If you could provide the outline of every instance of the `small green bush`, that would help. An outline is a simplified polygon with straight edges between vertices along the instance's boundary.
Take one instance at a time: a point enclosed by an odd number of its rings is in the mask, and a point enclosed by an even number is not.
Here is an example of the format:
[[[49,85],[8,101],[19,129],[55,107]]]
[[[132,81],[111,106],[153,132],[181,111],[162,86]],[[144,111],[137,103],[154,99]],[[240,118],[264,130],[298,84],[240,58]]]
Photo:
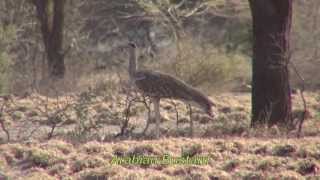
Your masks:
[[[191,146],[186,146],[181,149],[181,156],[184,157],[192,157],[196,155],[198,155],[202,153],[202,146],[200,144],[196,144]]]
[[[313,161],[309,160],[305,160],[298,162],[296,168],[297,172],[298,172],[303,175],[315,173],[316,172],[318,168],[316,164]]]
[[[196,42],[187,39],[180,43],[181,48],[180,55],[175,59],[169,62],[165,62],[161,65],[161,69],[180,78],[190,84],[194,86],[220,87],[228,82],[235,80],[245,81],[249,81],[250,73],[250,63],[244,55],[236,54],[227,54],[222,50],[212,47],[202,47],[199,45],[195,45]]]
[[[8,92],[9,88],[9,75],[10,59],[9,55],[6,52],[7,47],[11,42],[14,38],[16,32],[14,26],[5,26],[7,27],[0,28],[0,94],[3,94]]]
[[[72,168],[74,172],[78,172],[88,168],[95,168],[100,167],[104,165],[104,160],[103,160],[99,158],[85,157],[87,158],[81,159],[80,159],[74,162],[74,164]]]
[[[66,161],[64,160],[53,152],[35,148],[36,149],[32,149],[29,151],[29,155],[27,158],[28,161],[35,166],[36,166],[40,167],[45,168],[49,166],[52,166],[58,163],[63,163]]]
[[[9,83],[8,77],[9,77],[8,73],[9,63],[9,59],[6,53],[2,52],[1,51],[1,46],[0,49],[0,94],[3,94],[7,92],[8,91]],[[1,38],[0,40],[1,42]]]
[[[233,170],[240,165],[240,161],[236,159],[232,160],[230,160],[225,163],[222,168],[224,170],[228,172]]]

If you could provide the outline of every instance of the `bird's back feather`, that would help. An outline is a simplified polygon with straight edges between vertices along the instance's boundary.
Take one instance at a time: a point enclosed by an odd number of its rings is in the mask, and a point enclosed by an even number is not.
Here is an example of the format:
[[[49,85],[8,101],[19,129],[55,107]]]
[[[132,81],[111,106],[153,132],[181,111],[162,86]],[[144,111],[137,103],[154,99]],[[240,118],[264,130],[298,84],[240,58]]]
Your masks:
[[[162,98],[170,98],[184,100],[182,101],[195,102],[210,115],[212,115],[211,108],[214,104],[211,100],[198,90],[190,86],[181,80],[172,76],[167,74],[154,71],[142,70],[144,71],[137,71],[132,78],[133,78],[134,83],[145,95],[153,97]]]

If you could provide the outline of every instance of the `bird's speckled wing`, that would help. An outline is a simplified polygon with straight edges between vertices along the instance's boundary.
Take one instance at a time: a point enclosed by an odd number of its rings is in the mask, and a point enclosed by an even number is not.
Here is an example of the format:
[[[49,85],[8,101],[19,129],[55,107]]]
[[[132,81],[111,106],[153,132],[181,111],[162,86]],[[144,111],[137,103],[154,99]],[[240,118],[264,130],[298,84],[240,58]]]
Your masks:
[[[156,97],[165,98],[178,98],[191,101],[192,99],[190,96],[189,91],[190,87],[180,80],[171,76],[167,74],[157,72],[153,71],[137,71],[134,77],[135,83],[135,85],[147,95]]]
[[[149,71],[145,70],[146,71],[139,71],[134,74],[133,81],[137,88],[141,90],[141,92],[148,96],[160,98],[169,98],[178,99],[189,102],[194,102],[200,106],[206,112],[211,116],[212,115],[211,108],[214,104],[209,98],[196,89],[188,85],[182,81],[178,79],[167,74],[162,73],[153,71]]]

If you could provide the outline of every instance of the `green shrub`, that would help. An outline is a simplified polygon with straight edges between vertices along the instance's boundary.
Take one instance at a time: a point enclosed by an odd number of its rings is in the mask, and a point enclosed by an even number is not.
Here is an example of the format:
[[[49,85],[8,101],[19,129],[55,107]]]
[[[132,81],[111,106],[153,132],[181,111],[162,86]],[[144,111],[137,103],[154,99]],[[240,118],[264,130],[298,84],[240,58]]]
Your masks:
[[[186,146],[181,148],[181,156],[184,157],[192,157],[196,155],[198,155],[202,153],[202,146],[199,144],[195,144],[191,146]]]
[[[240,165],[240,161],[237,159],[232,159],[234,160],[230,160],[226,162],[225,163],[222,168],[223,170],[228,172],[233,170],[239,166]]]
[[[6,52],[7,47],[11,42],[14,38],[16,32],[14,26],[8,26],[0,28],[0,94],[7,93],[9,89],[9,75],[10,59],[9,55]]]
[[[7,54],[3,52],[1,52],[1,46],[0,48],[0,94],[6,93],[8,91],[9,83],[8,77],[9,77],[8,73],[9,63],[9,59]],[[1,38],[0,40],[1,42]]]
[[[34,148],[29,151],[29,156],[27,157],[27,161],[28,161],[35,166],[45,168],[49,166],[52,166],[58,163],[65,163],[65,160],[60,156],[51,151],[48,151],[40,149]]]
[[[181,47],[180,56],[168,62],[163,62],[160,68],[165,71],[178,77],[190,84],[195,86],[199,86],[218,87],[234,80],[239,81],[249,81],[250,73],[250,64],[246,57],[242,55],[234,53],[227,54],[222,50],[218,49],[214,47],[202,47],[192,40],[185,40],[180,43]]]
[[[75,161],[72,168],[74,172],[78,172],[88,168],[96,168],[100,167],[104,165],[104,160],[99,158],[85,157],[87,158],[76,160],[78,161]]]
[[[303,175],[315,173],[317,170],[318,169],[317,164],[310,160],[301,160],[303,161],[299,161],[296,166],[296,171]]]

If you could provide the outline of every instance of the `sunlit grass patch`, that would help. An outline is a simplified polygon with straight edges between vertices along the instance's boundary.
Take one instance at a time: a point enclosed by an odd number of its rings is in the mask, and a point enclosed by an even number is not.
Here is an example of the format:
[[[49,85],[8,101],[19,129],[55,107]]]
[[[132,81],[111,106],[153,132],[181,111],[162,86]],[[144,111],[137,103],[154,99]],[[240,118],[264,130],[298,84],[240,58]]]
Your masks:
[[[223,170],[228,172],[232,171],[239,166],[241,162],[237,159],[231,159],[233,160],[229,160],[224,163],[222,167]]]
[[[219,115],[218,118],[208,125],[204,136],[228,136],[241,135],[249,130],[249,118],[248,114],[241,112],[231,112],[233,113],[223,114]]]
[[[28,175],[23,178],[23,179],[28,180],[37,180],[35,179],[40,180],[56,180],[56,178],[47,174],[45,171],[39,170],[34,171],[36,172],[32,172],[28,174]]]
[[[249,152],[253,153],[254,154],[259,154],[263,155],[267,153],[267,145],[255,144],[249,147]]]
[[[217,180],[215,179],[219,180],[217,179],[227,180],[231,180],[232,178],[232,177],[229,173],[222,170],[211,170],[211,171],[207,173],[209,179],[212,179]]]
[[[154,155],[156,151],[155,150],[153,146],[148,144],[144,144],[146,145],[141,145],[131,148],[127,153],[128,156],[132,156],[136,155],[134,156],[150,155]]]
[[[94,157],[88,156],[87,157],[81,158],[75,161],[72,166],[72,170],[75,172],[78,172],[83,170],[86,169],[91,168],[89,169],[101,167],[107,163],[108,162],[98,157]]]
[[[119,175],[120,171],[124,176],[126,173],[125,169],[118,166],[117,167],[111,166],[106,166],[106,167],[95,169],[87,169],[83,171],[78,175],[78,179],[83,180],[102,180],[110,178],[116,178],[115,176]]]
[[[263,179],[263,177],[262,173],[258,172],[243,170],[239,171],[238,171],[234,173],[234,178],[239,178],[245,180],[258,180]]]
[[[74,147],[73,146],[73,145],[61,140],[51,140],[41,148],[45,148],[53,150],[58,150],[56,151],[61,152],[65,155],[67,155],[75,151]]]
[[[267,159],[263,159],[258,162],[256,166],[256,170],[266,171],[270,171],[274,170],[279,167],[281,166],[281,161],[280,161],[276,158],[265,158]]]
[[[57,154],[55,151],[45,150],[37,148],[33,148],[28,151],[28,156],[27,154],[26,160],[30,162],[32,165],[45,168],[49,166],[51,166],[57,163],[66,163],[66,160],[64,160],[62,154]]]
[[[84,145],[82,149],[88,154],[98,154],[105,150],[105,147],[103,146],[104,145],[96,141],[91,141],[93,142],[89,142]]]
[[[320,144],[316,143],[312,144],[306,144],[300,147],[297,152],[297,156],[301,158],[312,158],[316,160],[320,160]]]
[[[272,174],[271,174],[269,178],[273,180],[283,179],[298,180],[304,179],[303,176],[302,176],[298,173],[294,171],[288,170],[284,171],[282,171],[278,173]]]
[[[297,162],[296,165],[296,171],[303,175],[316,173],[318,171],[319,167],[319,165],[313,161],[309,159],[310,160],[302,160]]]
[[[202,146],[199,144],[195,144],[193,145],[181,147],[181,157],[192,157],[196,155],[200,155],[202,152]]]

